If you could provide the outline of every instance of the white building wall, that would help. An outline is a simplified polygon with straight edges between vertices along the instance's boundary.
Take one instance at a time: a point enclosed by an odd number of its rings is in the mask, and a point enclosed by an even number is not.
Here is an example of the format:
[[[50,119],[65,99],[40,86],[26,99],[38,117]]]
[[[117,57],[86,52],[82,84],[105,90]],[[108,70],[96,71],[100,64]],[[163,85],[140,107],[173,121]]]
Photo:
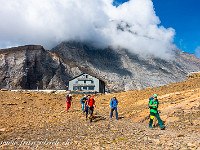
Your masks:
[[[75,84],[77,79],[76,78],[70,81],[69,82],[69,90],[72,91],[73,91],[73,84]]]
[[[83,85],[87,87],[90,85],[94,85],[94,91],[100,92],[99,91],[99,79],[96,78],[88,74],[82,74],[84,75],[79,76],[76,78],[70,81],[69,82],[69,90],[71,91],[75,90],[73,88],[75,84],[79,84]],[[86,81],[86,83],[83,82]],[[93,81],[93,83],[90,82]],[[83,80],[78,80],[81,79]],[[86,77],[87,75],[87,79]],[[87,80],[84,80],[85,79]],[[88,91],[88,88],[87,89]]]

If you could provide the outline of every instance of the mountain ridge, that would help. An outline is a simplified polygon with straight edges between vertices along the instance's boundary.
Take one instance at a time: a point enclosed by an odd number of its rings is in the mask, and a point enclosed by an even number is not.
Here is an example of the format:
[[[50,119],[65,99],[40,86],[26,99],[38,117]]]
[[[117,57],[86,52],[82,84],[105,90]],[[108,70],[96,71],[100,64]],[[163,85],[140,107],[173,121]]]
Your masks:
[[[1,80],[0,88],[15,89],[67,89],[68,81],[81,73],[86,72],[96,76],[102,79],[106,82],[108,90],[113,92],[118,91],[127,91],[141,89],[148,87],[155,87],[182,81],[186,79],[186,75],[191,72],[196,72],[200,70],[200,60],[195,57],[195,55],[178,51],[175,52],[175,58],[169,60],[165,60],[157,58],[144,58],[138,55],[132,53],[124,49],[113,49],[111,46],[103,49],[99,48],[95,48],[92,44],[73,41],[69,41],[67,42],[63,42],[55,47],[51,50],[45,50],[41,45],[29,45],[0,50],[0,70]]]
[[[191,55],[180,51],[175,52],[176,55],[174,59],[170,60],[165,60],[157,58],[143,58],[124,49],[113,49],[109,47],[105,49],[101,49],[93,47],[92,45],[88,45],[88,43],[70,42],[64,42],[52,49],[52,51],[58,55],[59,57],[63,58],[64,62],[72,61],[72,63],[87,70],[96,74],[107,81],[109,86],[113,89],[117,91],[140,89],[147,87],[160,86],[171,83],[182,81],[186,79],[186,76],[189,72],[198,71],[200,70],[200,60],[195,57],[195,55]],[[140,76],[145,74],[146,78],[143,78]],[[113,86],[112,82],[117,85]],[[156,80],[155,84],[152,83]],[[111,77],[114,76],[114,78]]]

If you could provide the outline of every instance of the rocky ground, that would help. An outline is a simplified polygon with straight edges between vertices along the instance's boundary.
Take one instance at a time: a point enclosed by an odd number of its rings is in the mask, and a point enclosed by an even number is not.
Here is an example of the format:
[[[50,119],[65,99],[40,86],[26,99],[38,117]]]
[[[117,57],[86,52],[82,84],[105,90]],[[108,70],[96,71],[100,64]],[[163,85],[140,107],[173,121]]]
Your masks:
[[[190,79],[186,81],[155,88],[147,88],[142,90],[102,95],[95,95],[95,98],[97,107],[95,113],[93,122],[86,121],[81,109],[80,99],[82,95],[73,95],[73,103],[68,113],[66,110],[65,93],[20,92],[2,91],[0,93],[0,148],[3,149],[85,149],[158,149],[196,149],[200,150],[200,78]],[[148,100],[154,93],[157,93],[160,103],[159,107],[161,119],[165,122],[166,130],[160,130],[156,123],[153,130],[148,128],[149,115]],[[109,119],[109,115],[110,111],[109,102],[114,94],[119,101],[119,105],[118,109],[119,115],[119,120],[113,119]]]

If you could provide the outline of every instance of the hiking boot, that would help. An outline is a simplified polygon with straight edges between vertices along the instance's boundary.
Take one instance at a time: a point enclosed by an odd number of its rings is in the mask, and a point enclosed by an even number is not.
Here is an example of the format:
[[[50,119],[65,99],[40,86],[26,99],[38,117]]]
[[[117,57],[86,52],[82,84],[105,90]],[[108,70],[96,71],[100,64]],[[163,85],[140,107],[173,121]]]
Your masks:
[[[164,126],[160,128],[162,129],[160,130],[165,130],[165,126]]]

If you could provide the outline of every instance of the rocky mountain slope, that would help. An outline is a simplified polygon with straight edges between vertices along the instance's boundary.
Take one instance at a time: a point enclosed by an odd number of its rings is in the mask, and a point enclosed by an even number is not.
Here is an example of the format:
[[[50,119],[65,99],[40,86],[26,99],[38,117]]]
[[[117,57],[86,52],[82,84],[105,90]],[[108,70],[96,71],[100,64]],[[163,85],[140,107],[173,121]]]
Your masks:
[[[165,60],[157,58],[146,58],[140,57],[126,50],[114,49],[110,48],[100,49],[94,47],[90,44],[75,42],[64,42],[49,51],[45,50],[42,46],[30,45],[0,50],[0,89],[67,89],[68,81],[74,77],[84,72],[97,76],[106,82],[107,88],[111,91],[126,91],[138,89],[143,89],[147,87],[156,87],[185,80],[187,73],[200,70],[200,60],[195,57],[195,55],[186,53],[179,51],[175,51],[176,55],[170,60]]]
[[[93,149],[97,150],[104,149],[192,149],[199,150],[200,146],[199,132],[200,128],[200,78],[195,78],[179,83],[175,83],[161,87],[110,94],[101,94],[95,95],[96,104],[97,106],[94,117],[94,121],[92,123],[85,121],[85,117],[81,110],[81,105],[80,100],[83,95],[73,95],[73,100],[72,107],[66,113],[65,93],[21,92],[0,91],[0,144],[0,148],[5,150],[10,149]],[[161,131],[156,123],[154,130],[148,128],[149,115],[148,100],[154,93],[158,94],[160,114],[161,119],[165,122],[166,129]],[[114,94],[119,102],[118,108],[119,120],[109,119],[110,110],[109,103]]]
[[[92,45],[84,43],[72,42],[64,42],[52,49],[52,51],[58,55],[62,59],[64,63],[68,64],[72,64],[78,67],[81,71],[86,72],[92,73],[106,81],[107,84],[110,90],[117,91],[125,91],[137,89],[142,89],[148,87],[156,87],[168,84],[182,81],[186,79],[186,75],[190,72],[196,71],[200,71],[200,60],[196,58],[194,54],[185,53],[179,50],[175,51],[175,57],[169,60],[165,60],[157,58],[144,58],[129,52],[128,50],[107,48],[103,49],[94,48]]]
[[[16,48],[4,49],[0,50],[0,89],[4,88],[5,89],[61,89],[65,89],[69,79],[72,78],[72,71],[74,72],[78,71],[77,74],[80,73],[79,69],[73,69],[68,65],[63,63],[57,55],[46,50],[42,46],[32,45],[26,45],[28,46],[14,47]]]

